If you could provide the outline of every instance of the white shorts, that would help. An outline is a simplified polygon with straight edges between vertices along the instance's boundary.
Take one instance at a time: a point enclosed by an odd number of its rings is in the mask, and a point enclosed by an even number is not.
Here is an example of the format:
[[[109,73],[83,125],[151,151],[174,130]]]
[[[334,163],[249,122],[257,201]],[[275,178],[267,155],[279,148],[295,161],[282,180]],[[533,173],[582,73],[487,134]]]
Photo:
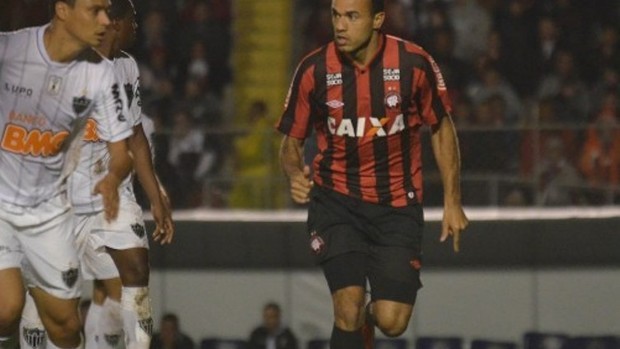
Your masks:
[[[80,277],[78,272],[79,264],[73,234],[73,215],[64,195],[59,195],[54,198],[32,207],[20,207],[0,202],[0,270],[12,268],[21,268],[28,287],[38,287],[55,297],[62,299],[71,299],[80,297]]]
[[[106,252],[105,247],[121,250],[135,248],[149,248],[148,241],[144,225],[142,209],[137,203],[121,199],[118,216],[115,221],[109,223],[105,220],[103,212],[91,214],[75,214],[75,229],[77,248],[81,263],[82,277],[86,280],[104,280],[118,277],[119,273],[110,255]]]

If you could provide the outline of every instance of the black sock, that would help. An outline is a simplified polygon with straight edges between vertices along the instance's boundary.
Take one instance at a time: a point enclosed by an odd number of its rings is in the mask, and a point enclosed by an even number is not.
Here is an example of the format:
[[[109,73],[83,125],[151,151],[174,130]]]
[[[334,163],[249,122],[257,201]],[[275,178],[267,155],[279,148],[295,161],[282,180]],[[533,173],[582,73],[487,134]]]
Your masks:
[[[361,332],[359,329],[355,331],[351,332],[340,329],[334,324],[330,341],[330,349],[363,349],[363,340]]]

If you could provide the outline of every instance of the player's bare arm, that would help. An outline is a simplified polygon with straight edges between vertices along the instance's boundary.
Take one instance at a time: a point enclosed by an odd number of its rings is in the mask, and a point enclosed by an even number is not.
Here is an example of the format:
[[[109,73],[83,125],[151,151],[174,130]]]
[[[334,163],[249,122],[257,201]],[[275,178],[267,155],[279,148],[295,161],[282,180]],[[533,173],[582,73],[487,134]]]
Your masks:
[[[463,210],[461,202],[460,177],[460,156],[456,131],[454,125],[450,116],[445,116],[432,130],[432,145],[435,158],[440,171],[444,190],[444,211],[440,241],[446,241],[451,234],[453,238],[453,247],[455,252],[460,251],[460,234],[468,226],[468,220]]]
[[[126,179],[132,168],[132,159],[129,153],[126,139],[121,141],[108,143],[108,149],[110,156],[110,160],[108,172],[104,178],[95,185],[94,194],[98,194],[102,195],[105,215],[106,220],[111,221],[117,218],[119,206],[119,195],[118,188],[125,177]]]
[[[163,244],[171,243],[174,234],[174,230],[171,215],[170,206],[165,204],[160,191],[160,184],[155,174],[151,157],[151,153],[147,139],[141,123],[133,128],[133,133],[128,140],[128,146],[134,157],[134,167],[138,179],[149,199],[151,206],[151,212],[156,225],[153,235],[153,240]]]
[[[280,163],[285,174],[289,179],[291,195],[293,201],[299,204],[304,204],[309,202],[309,194],[313,184],[310,178],[310,172],[309,167],[304,165],[303,160],[303,140],[296,139],[291,137],[285,136],[283,139],[280,150]]]

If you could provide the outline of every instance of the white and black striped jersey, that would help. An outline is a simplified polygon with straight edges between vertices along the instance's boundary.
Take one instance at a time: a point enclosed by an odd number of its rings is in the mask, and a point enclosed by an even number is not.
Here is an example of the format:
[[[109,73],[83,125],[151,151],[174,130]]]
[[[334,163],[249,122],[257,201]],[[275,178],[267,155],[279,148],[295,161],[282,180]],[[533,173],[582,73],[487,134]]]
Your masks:
[[[120,141],[131,135],[133,123],[129,118],[126,98],[115,76],[113,65],[92,50],[86,50],[75,60],[67,64],[52,61],[48,55],[42,37],[48,25],[0,34],[0,201],[19,206],[33,206],[57,195],[64,190],[66,176],[73,170],[68,154],[71,145],[84,129],[88,116],[97,122],[96,133],[101,140],[112,142]]]

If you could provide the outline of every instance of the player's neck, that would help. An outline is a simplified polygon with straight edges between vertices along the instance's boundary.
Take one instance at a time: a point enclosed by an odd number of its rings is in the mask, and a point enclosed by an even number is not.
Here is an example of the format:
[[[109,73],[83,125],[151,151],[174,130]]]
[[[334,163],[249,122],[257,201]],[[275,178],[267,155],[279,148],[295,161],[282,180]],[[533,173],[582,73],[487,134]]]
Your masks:
[[[104,40],[101,45],[95,48],[101,55],[111,60],[117,53],[114,48],[112,43],[108,40]]]
[[[43,36],[43,40],[45,48],[49,57],[53,61],[63,63],[68,63],[76,59],[88,46],[78,41],[59,25],[52,22],[52,24],[46,28]]]
[[[367,44],[356,52],[352,52],[348,57],[359,67],[367,67],[372,61],[375,57],[382,43],[380,38],[382,37],[378,31],[374,31]]]

